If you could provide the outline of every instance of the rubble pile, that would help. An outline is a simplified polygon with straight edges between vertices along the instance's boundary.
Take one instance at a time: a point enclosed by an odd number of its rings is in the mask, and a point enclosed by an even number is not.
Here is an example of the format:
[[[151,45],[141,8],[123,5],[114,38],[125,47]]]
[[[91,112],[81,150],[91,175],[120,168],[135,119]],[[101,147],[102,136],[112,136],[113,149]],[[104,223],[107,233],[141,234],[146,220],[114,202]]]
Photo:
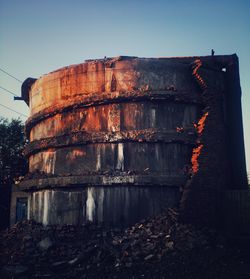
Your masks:
[[[246,261],[240,250],[229,251],[224,240],[214,231],[203,228],[199,230],[189,225],[178,224],[178,212],[168,208],[168,212],[153,218],[144,220],[125,230],[117,229],[109,229],[89,223],[81,226],[49,226],[45,227],[32,221],[21,222],[0,234],[0,250],[1,278],[167,278],[206,278],[227,278],[234,278],[228,276],[227,268],[228,260],[233,261],[236,265],[241,263],[243,267],[249,266],[250,261]],[[218,277],[205,277],[212,274]],[[250,268],[248,268],[242,272],[249,272]]]

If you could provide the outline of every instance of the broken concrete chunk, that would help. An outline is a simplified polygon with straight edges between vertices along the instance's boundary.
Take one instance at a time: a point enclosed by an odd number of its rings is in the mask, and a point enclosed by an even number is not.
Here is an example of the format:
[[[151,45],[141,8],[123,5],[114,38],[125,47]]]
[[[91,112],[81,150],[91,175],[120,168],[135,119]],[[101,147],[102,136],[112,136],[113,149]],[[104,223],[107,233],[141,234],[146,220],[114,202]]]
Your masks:
[[[51,247],[53,246],[53,243],[51,239],[49,238],[51,237],[47,237],[43,239],[37,244],[37,245],[40,250],[46,251]]]

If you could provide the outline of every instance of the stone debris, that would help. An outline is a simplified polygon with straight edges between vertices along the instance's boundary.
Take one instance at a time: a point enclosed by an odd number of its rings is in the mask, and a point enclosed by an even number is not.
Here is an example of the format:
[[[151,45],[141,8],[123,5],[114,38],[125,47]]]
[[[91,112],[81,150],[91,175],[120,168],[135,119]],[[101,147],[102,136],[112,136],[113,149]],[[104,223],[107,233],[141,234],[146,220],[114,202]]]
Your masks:
[[[169,209],[165,213],[153,218],[144,220],[125,230],[117,229],[109,229],[89,223],[79,226],[64,225],[60,226],[49,226],[45,227],[32,221],[21,222],[0,234],[0,278],[178,278],[197,278],[195,277],[184,277],[195,274],[215,261],[220,262],[218,254],[224,257],[225,241],[214,231],[210,229],[197,229],[191,226],[178,223],[178,212],[174,209]],[[244,264],[250,266],[248,261],[240,259]]]
[[[48,250],[53,244],[53,243],[49,237],[47,237],[43,239],[36,245],[38,246],[40,250]]]

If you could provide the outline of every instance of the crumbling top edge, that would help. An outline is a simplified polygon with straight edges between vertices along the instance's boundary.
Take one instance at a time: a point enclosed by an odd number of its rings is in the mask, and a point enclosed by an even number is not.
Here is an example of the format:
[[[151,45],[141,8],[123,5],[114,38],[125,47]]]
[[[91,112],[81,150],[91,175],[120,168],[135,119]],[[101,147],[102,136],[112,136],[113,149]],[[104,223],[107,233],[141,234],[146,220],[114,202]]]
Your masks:
[[[143,60],[148,61],[153,60],[157,61],[161,60],[167,60],[180,63],[188,64],[193,62],[194,60],[199,59],[208,64],[210,63],[219,65],[221,67],[225,67],[230,64],[238,65],[238,57],[236,53],[228,55],[220,55],[198,56],[191,56],[169,57],[146,57],[128,56],[106,57],[99,59],[88,59],[83,63],[75,64],[63,67],[56,70],[48,73],[42,76],[46,76],[50,74],[83,64],[94,63],[107,63],[119,61],[134,60]],[[31,87],[37,79],[33,78],[27,78],[22,85],[22,94],[20,99],[25,101],[28,106],[29,104],[29,91]]]

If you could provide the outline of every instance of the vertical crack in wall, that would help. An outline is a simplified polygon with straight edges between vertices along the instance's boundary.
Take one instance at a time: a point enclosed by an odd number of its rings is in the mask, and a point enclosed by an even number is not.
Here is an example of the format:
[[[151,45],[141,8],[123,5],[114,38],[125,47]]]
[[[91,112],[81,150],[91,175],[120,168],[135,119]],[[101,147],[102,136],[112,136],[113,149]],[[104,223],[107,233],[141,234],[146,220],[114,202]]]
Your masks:
[[[198,172],[199,168],[199,157],[202,151],[203,146],[204,145],[200,143],[200,138],[205,127],[205,123],[208,115],[209,115],[209,112],[205,112],[201,118],[199,119],[198,124],[194,124],[195,127],[197,131],[198,139],[197,137],[197,142],[198,146],[194,148],[193,148],[191,160],[191,164],[192,164],[191,168],[191,172],[192,174],[196,174]]]
[[[200,59],[196,59],[192,65],[192,70],[193,68],[192,74],[198,83],[199,85],[203,90],[207,88],[207,86],[205,82],[201,76],[200,76],[198,72],[202,65],[202,61]]]
[[[195,126],[197,134],[196,144],[192,151],[190,167],[190,175],[185,184],[180,203],[181,218],[183,222],[209,226],[219,226],[221,223],[221,196],[223,192],[227,188],[230,183],[229,156],[227,146],[227,136],[226,127],[224,122],[223,99],[223,95],[225,91],[225,82],[228,82],[217,69],[220,65],[213,67],[216,61],[212,60],[207,64],[208,67],[204,68],[203,61],[197,58],[192,65],[192,75],[199,86],[201,90],[202,113]]]
[[[194,174],[198,172],[199,168],[199,164],[198,159],[201,153],[202,147],[203,149],[203,144],[199,144],[201,145],[198,145],[198,147],[194,148],[192,152],[192,156],[191,161],[192,165],[191,170],[192,168],[192,174]]]
[[[199,70],[202,66],[202,61],[197,58],[191,66],[192,70],[192,75],[198,84],[201,89],[201,96],[203,103],[204,109],[203,113],[197,123],[194,124],[197,134],[196,145],[192,151],[190,171],[190,176],[186,183],[184,187],[180,204],[181,216],[184,221],[191,221],[190,217],[192,218],[196,216],[196,210],[199,210],[198,207],[201,206],[197,200],[199,197],[199,193],[200,189],[197,189],[197,183],[193,181],[198,174],[200,169],[200,162],[199,162],[202,152],[204,152],[204,144],[202,140],[202,136],[207,122],[207,118],[209,114],[209,107],[207,107],[204,101],[204,97],[207,93],[207,89],[208,87],[206,83],[199,73]],[[197,208],[194,203],[198,204]]]
[[[208,115],[209,115],[209,114],[208,110],[207,112],[205,112],[198,122],[198,125],[195,125],[195,127],[197,130],[198,135],[201,135],[205,127],[205,123]]]
[[[206,111],[199,120],[197,124],[195,123],[194,125],[197,131],[198,138],[197,139],[197,145],[194,149],[193,147],[191,162],[192,166],[191,167],[191,171],[192,175],[197,173],[199,170],[199,157],[202,151],[204,145],[200,143],[200,138],[205,127],[205,123],[208,115],[209,113],[210,112]],[[202,62],[200,59],[196,59],[198,60],[195,60],[192,66],[193,71],[192,72],[193,77],[194,77],[198,84],[201,88],[203,92],[202,92],[204,95],[204,90],[208,89],[207,88],[207,84],[201,76],[198,71],[202,66]]]

